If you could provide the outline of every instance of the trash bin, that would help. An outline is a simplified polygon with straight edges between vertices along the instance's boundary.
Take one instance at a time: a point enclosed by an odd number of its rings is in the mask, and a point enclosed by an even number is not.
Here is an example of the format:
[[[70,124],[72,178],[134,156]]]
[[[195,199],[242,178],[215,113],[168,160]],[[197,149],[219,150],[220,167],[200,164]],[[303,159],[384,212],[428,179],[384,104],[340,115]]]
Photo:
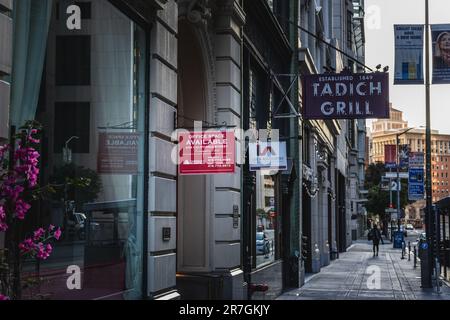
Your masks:
[[[395,231],[394,234],[394,241],[393,248],[403,249],[404,236],[404,232],[402,231]]]

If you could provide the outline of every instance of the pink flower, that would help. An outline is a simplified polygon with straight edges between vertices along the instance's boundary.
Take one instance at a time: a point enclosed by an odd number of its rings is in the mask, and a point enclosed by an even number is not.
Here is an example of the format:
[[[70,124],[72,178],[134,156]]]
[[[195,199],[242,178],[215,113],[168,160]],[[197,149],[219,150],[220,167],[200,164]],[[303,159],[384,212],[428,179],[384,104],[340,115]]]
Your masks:
[[[60,228],[59,228],[55,231],[54,236],[56,240],[59,240],[60,238],[62,233]]]
[[[34,251],[36,246],[32,239],[29,238],[23,241],[23,242],[19,244],[19,249],[20,249],[22,254],[26,254],[31,252]]]
[[[45,260],[49,257],[52,251],[52,246],[49,244],[48,243],[45,247],[43,243],[38,243],[40,244],[37,244],[38,251],[36,256],[38,259]]]
[[[0,222],[0,232],[6,232],[8,228],[8,225],[6,223],[2,222]]]
[[[16,216],[19,220],[23,220],[25,219],[25,215],[29,210],[31,207],[31,205],[30,205],[22,200],[23,199],[19,199],[16,203]]]
[[[4,232],[7,231],[8,227],[8,226],[5,221],[6,219],[6,214],[4,209],[3,206],[0,206],[0,232]]]
[[[9,297],[8,297],[4,295],[0,294],[0,301],[5,301],[10,300]]]
[[[33,239],[36,241],[40,239],[43,235],[44,236],[46,231],[42,228],[37,229],[39,230],[34,231],[34,235]]]
[[[55,226],[54,225],[50,225],[48,229],[49,232],[50,230],[50,232],[54,230],[55,228]]]

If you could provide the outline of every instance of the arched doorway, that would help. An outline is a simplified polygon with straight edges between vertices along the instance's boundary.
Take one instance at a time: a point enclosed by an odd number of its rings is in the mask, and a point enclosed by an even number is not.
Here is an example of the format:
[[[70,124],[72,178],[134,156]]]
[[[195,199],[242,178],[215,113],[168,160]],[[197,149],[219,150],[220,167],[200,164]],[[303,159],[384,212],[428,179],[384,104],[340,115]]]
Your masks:
[[[210,220],[211,210],[210,206],[211,178],[207,176],[179,176],[177,190],[178,236],[177,272],[179,276],[177,280],[177,285],[183,298],[199,297],[209,293],[198,292],[203,286],[195,285],[198,274],[211,272],[210,253]],[[207,68],[207,62],[198,29],[191,23],[183,19],[179,21],[178,52],[178,128],[184,128],[193,131],[194,121],[209,123],[208,112],[209,102]]]

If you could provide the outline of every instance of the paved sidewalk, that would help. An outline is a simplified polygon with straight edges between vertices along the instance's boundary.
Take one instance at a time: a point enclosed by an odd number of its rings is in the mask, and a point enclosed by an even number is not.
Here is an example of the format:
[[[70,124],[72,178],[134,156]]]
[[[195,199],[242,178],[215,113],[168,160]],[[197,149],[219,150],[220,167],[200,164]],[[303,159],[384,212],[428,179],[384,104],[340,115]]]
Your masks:
[[[380,252],[378,257],[373,257],[372,246],[366,241],[361,240],[356,242],[346,253],[340,254],[340,259],[333,261],[329,266],[322,268],[321,272],[310,277],[302,288],[296,289],[281,295],[277,300],[405,300],[450,300],[450,288],[444,284],[441,288],[441,294],[437,294],[435,289],[421,289],[420,266],[419,260],[416,270],[413,266],[413,257],[411,253],[411,261],[408,261],[407,256],[402,261],[400,249],[393,249],[389,241],[384,245],[380,245]],[[381,273],[381,288],[370,290],[366,282],[371,275],[367,270],[370,266],[379,266]]]

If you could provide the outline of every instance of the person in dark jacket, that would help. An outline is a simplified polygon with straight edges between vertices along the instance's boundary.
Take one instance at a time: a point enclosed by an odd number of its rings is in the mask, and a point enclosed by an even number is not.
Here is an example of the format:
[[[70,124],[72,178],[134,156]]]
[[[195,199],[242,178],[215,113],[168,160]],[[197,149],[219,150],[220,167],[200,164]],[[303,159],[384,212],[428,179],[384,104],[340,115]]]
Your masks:
[[[379,250],[379,245],[380,241],[384,244],[381,233],[376,224],[375,223],[372,229],[369,234],[369,238],[372,240],[373,244],[373,250],[374,256],[378,256]]]

